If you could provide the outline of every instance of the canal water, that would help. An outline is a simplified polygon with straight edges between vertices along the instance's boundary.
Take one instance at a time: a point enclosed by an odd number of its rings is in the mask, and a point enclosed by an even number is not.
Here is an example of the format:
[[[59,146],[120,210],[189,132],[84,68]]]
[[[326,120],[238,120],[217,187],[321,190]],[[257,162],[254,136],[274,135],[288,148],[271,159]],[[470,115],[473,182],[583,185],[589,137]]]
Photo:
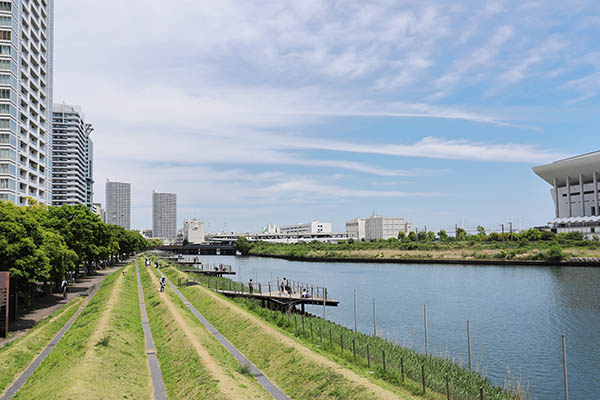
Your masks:
[[[504,386],[507,380],[520,381],[532,399],[549,400],[564,398],[561,335],[566,333],[569,389],[570,399],[600,400],[600,268],[558,267],[429,265],[297,262],[270,258],[222,256],[201,256],[206,262],[231,264],[235,272],[242,272],[233,279],[246,282],[251,278],[264,282],[281,277],[327,287],[329,297],[341,302],[338,308],[327,307],[326,318],[350,328],[354,327],[354,289],[358,298],[358,330],[369,334],[373,332],[372,300],[376,299],[377,334],[424,353],[423,305],[427,304],[429,353],[446,356],[467,365],[467,320],[471,321],[472,358],[475,365],[497,385]],[[306,311],[322,316],[322,307],[311,306]]]

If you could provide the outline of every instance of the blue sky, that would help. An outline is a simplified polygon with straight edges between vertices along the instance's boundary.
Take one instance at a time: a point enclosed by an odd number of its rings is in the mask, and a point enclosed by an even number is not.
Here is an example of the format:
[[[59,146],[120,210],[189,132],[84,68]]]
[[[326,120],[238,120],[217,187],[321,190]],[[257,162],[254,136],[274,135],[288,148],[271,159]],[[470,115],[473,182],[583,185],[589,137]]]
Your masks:
[[[177,192],[179,226],[185,218],[197,217],[207,222],[211,231],[254,231],[269,223],[284,225],[315,219],[333,222],[335,230],[344,230],[344,221],[372,214],[404,216],[420,229],[448,229],[458,223],[470,228],[480,224],[492,230],[511,220],[516,228],[544,224],[554,216],[548,185],[531,171],[532,166],[576,154],[598,150],[600,74],[600,4],[596,1],[326,1],[238,1],[200,2],[191,0],[106,2],[86,0],[62,0],[55,5],[55,101],[81,105],[89,121],[95,125],[95,200],[104,203],[104,180],[132,182],[132,226],[138,228],[151,227],[151,190]]]

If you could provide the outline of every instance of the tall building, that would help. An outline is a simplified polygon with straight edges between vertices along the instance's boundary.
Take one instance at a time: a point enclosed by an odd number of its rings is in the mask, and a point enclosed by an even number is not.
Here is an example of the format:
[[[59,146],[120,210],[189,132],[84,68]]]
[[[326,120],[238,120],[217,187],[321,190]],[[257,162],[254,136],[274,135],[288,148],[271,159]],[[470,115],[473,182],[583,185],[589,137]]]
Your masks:
[[[326,233],[332,233],[332,227],[331,223],[315,221],[317,220],[314,220],[308,223],[299,223],[295,225],[288,226],[284,226],[280,227],[280,232],[283,234],[303,234]]]
[[[130,229],[131,199],[131,187],[129,183],[113,182],[107,180],[106,183],[105,195],[106,215],[106,223],[111,224],[118,225],[128,230]]]
[[[346,222],[346,230],[348,238],[352,238],[356,240],[361,240],[365,239],[365,220],[363,219],[357,218],[351,221]]]
[[[153,237],[164,239],[175,239],[177,235],[177,207],[176,194],[172,193],[162,193],[153,191],[152,198],[153,220]]]
[[[93,203],[93,206],[92,211],[97,215],[98,215],[103,222],[106,222],[106,215],[105,211],[100,203]]]
[[[554,218],[549,222],[555,232],[562,232],[579,231],[589,236],[600,233],[600,192],[599,188],[600,172],[600,150],[539,166],[533,168],[534,172],[552,186],[550,192],[554,205]]]
[[[403,217],[387,217],[379,216],[374,213],[369,218],[365,219],[365,240],[380,239],[384,239],[397,238],[400,231],[408,234],[412,229],[412,225],[410,222],[406,222]]]
[[[92,125],[85,122],[85,118],[79,107],[63,104],[54,104],[53,108],[52,163],[52,205],[75,204],[83,204],[92,210],[93,204],[93,144],[90,136],[93,130]]]
[[[52,200],[51,193],[52,167],[51,119],[53,91],[53,0],[33,1],[0,1],[0,200],[9,200],[18,205],[26,205],[29,197],[43,203],[50,204]]]
[[[205,239],[205,227],[204,222],[195,219],[185,220],[183,230],[183,241],[192,244],[204,243]]]

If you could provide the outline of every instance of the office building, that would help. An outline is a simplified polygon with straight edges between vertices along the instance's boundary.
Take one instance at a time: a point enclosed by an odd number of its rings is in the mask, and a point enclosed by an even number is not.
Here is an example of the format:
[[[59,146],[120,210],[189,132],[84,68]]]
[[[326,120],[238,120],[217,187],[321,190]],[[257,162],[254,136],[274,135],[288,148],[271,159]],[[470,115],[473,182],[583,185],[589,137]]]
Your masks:
[[[314,220],[308,223],[299,223],[295,225],[287,226],[282,226],[279,230],[281,234],[288,235],[310,234],[317,233],[332,233],[332,227],[331,223],[321,222]]]
[[[107,180],[106,183],[105,193],[106,201],[106,223],[111,224],[118,225],[128,230],[130,229],[131,199],[131,187],[129,183],[113,182]]]
[[[52,155],[51,121],[53,90],[53,0],[34,1],[0,1],[0,200],[8,200],[18,205],[26,205],[29,197],[44,204],[51,204]]]
[[[93,130],[92,125],[85,122],[84,115],[79,107],[63,104],[54,104],[53,108],[52,161],[52,204],[59,206],[65,204],[75,205],[80,204],[86,205],[89,209],[93,209],[93,144],[90,136]]]
[[[105,211],[100,203],[93,203],[92,211],[97,215],[98,215],[100,219],[104,222],[106,222],[106,215]]]
[[[589,237],[600,233],[600,201],[598,183],[600,176],[600,151],[580,155],[532,168],[535,173],[551,185],[550,192],[553,201],[554,211],[554,219],[548,222],[556,233],[576,231],[583,233]]]
[[[183,230],[183,241],[190,244],[194,244],[203,243],[205,240],[205,227],[204,222],[195,219],[185,220]]]
[[[177,235],[177,209],[176,194],[172,193],[162,193],[153,191],[152,196],[152,210],[153,232],[153,237],[164,239],[175,239]]]
[[[357,218],[353,220],[346,223],[346,232],[349,238],[357,240],[365,240],[365,220],[363,219]]]
[[[400,231],[408,234],[412,229],[412,225],[410,222],[406,222],[403,217],[387,217],[379,216],[373,213],[369,218],[365,219],[365,240],[397,238]]]

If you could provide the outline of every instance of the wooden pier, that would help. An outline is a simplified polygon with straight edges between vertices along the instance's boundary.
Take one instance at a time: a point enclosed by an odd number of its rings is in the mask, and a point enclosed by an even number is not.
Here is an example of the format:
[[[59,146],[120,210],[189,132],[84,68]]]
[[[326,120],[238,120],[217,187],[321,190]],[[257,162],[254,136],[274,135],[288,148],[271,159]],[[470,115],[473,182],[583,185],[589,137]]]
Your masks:
[[[209,288],[228,297],[240,297],[257,299],[262,301],[263,305],[269,303],[277,308],[290,310],[297,305],[301,305],[301,311],[305,312],[305,305],[329,306],[336,307],[339,305],[339,301],[328,298],[326,288],[301,283],[293,281],[289,281],[288,285],[289,291],[281,290],[280,281],[276,282],[254,283],[252,292],[246,287],[236,291],[233,287],[233,282],[214,282],[212,288],[209,282]]]

